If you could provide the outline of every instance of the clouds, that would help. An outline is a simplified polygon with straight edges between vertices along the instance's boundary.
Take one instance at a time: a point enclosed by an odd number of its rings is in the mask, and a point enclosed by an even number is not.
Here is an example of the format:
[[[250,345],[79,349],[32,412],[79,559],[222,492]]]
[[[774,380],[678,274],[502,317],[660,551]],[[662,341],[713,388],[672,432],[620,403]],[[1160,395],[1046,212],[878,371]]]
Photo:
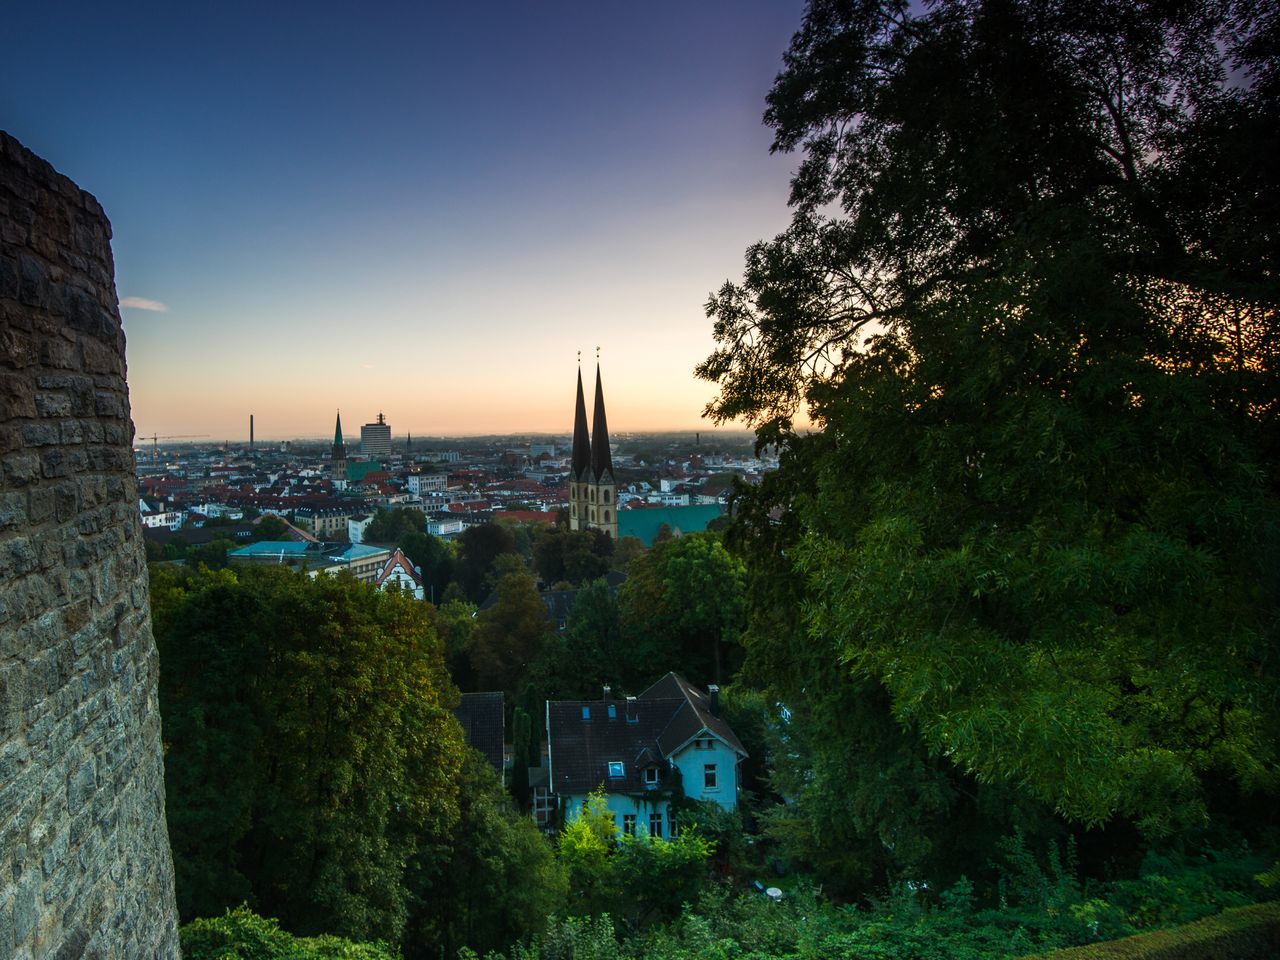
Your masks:
[[[119,301],[121,308],[141,310],[155,312],[168,312],[169,308],[165,303],[156,300],[131,296],[123,298]]]

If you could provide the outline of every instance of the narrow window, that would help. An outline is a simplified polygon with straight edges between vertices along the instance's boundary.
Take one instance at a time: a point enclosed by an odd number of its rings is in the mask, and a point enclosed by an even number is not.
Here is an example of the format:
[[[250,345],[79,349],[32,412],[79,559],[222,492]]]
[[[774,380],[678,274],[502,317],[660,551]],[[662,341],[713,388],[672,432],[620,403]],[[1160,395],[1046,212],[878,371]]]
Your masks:
[[[634,836],[636,831],[636,814],[624,814],[623,819],[623,831],[625,835]]]
[[[645,769],[644,774],[644,781],[646,785],[656,785],[658,782],[658,769],[652,766]]]
[[[607,714],[610,719],[616,719],[617,713],[616,705],[611,703],[607,707]]]
[[[652,812],[649,818],[649,832],[652,837],[659,838],[663,837],[663,815],[659,812]]]
[[[608,503],[610,499],[610,491],[606,489],[602,493],[603,498],[604,502]]]
[[[590,706],[583,706],[581,709],[582,714],[582,718],[584,721],[588,721],[591,719],[590,710]]]
[[[715,764],[704,764],[704,789],[711,790],[717,789],[717,770]]]

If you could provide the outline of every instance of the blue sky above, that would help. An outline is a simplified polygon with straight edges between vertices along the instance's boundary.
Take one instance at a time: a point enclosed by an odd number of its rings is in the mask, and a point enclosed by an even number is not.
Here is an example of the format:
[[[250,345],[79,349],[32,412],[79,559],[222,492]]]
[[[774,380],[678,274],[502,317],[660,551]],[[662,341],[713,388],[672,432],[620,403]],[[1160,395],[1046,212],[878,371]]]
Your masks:
[[[134,415],[139,431],[240,437],[253,411],[260,436],[324,436],[338,406],[354,425],[384,410],[398,435],[570,429],[575,352],[601,348],[612,428],[695,428],[712,387],[693,380],[692,369],[713,347],[702,307],[709,292],[740,273],[745,247],[784,228],[791,157],[769,155],[770,131],[760,123],[765,96],[803,11],[800,2],[731,3],[412,5],[309,4],[268,9],[241,4],[167,5],[56,4],[7,12],[5,56],[0,59],[0,125],[100,198],[112,219],[119,295],[163,303],[166,312],[125,306]]]

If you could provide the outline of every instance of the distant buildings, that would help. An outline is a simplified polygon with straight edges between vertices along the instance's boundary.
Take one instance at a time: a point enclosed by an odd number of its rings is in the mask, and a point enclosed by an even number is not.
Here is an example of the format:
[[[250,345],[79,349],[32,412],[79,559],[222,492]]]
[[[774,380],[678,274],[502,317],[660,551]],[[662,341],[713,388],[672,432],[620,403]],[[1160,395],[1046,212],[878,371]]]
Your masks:
[[[374,457],[389,457],[391,453],[391,427],[386,421],[384,415],[380,412],[375,422],[362,425],[361,430],[361,451],[365,456]]]

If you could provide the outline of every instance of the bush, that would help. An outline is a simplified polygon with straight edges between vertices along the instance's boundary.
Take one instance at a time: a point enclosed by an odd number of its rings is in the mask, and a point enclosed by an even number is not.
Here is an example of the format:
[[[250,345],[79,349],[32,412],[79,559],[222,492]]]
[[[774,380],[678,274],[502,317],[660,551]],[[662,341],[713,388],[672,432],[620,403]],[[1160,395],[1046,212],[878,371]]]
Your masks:
[[[243,905],[218,918],[198,918],[180,929],[180,945],[185,960],[396,960],[399,955],[391,952],[382,942],[363,943],[328,935],[300,938],[281,930],[276,920],[259,916]]]
[[[1118,940],[1066,949],[1043,955],[1046,960],[1179,960],[1264,960],[1280,955],[1280,902],[1271,902],[1226,910],[1221,914],[1178,927],[1143,934]]]

